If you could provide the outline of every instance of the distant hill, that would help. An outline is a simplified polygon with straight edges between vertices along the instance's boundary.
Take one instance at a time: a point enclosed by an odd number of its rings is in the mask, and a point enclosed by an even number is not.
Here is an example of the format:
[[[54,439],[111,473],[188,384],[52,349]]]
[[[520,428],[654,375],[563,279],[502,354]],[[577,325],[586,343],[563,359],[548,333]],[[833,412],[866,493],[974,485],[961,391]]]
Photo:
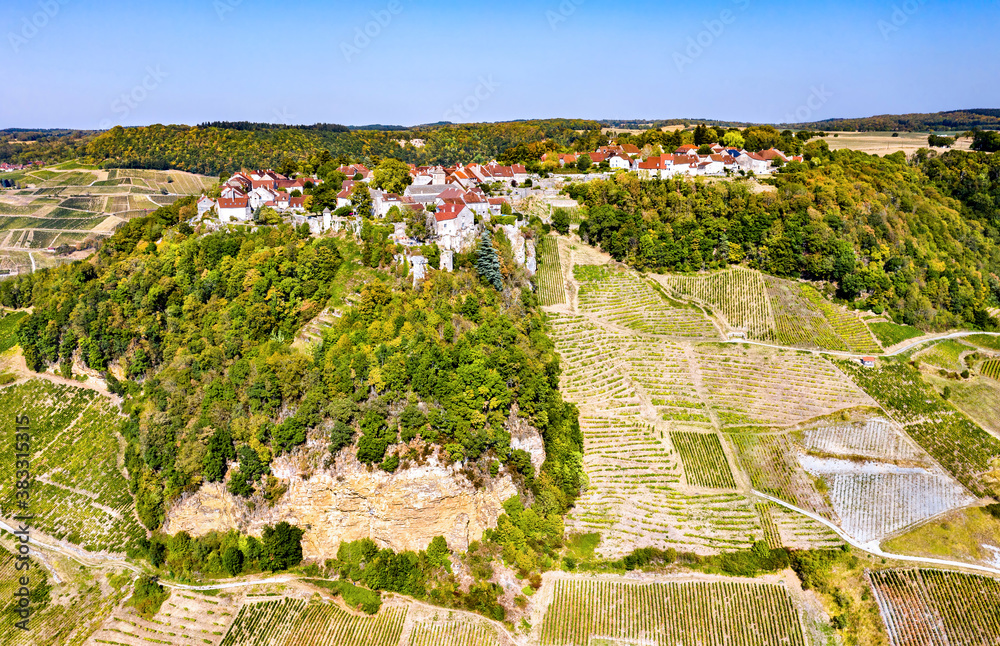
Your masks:
[[[864,118],[842,118],[806,123],[780,125],[798,129],[805,129],[831,131],[926,131],[968,130],[975,128],[1000,129],[1000,109],[970,109],[933,113],[920,113],[897,115],[881,115]]]

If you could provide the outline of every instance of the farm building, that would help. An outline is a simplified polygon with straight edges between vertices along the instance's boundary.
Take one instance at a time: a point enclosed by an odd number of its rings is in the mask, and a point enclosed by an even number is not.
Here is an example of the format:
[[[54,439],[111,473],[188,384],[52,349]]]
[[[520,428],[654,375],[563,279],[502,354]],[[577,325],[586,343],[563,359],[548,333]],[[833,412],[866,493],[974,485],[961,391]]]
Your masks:
[[[863,367],[870,368],[874,368],[876,364],[876,357],[864,357],[860,359],[860,362]]]

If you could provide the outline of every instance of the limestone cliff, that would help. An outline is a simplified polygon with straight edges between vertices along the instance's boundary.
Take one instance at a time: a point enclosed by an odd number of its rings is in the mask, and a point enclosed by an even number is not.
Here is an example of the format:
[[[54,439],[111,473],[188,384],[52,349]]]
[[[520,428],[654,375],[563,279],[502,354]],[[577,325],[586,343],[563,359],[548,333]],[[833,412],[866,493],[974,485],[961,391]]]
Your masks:
[[[502,502],[518,493],[510,476],[502,475],[477,490],[459,471],[459,465],[442,465],[433,455],[421,466],[415,465],[392,474],[360,464],[351,452],[344,451],[330,468],[313,470],[304,464],[309,460],[284,457],[275,460],[272,467],[273,474],[288,485],[287,493],[272,508],[260,501],[252,511],[243,500],[234,497],[220,484],[206,484],[197,492],[181,500],[169,511],[164,528],[170,534],[185,530],[193,536],[234,529],[259,537],[264,526],[286,521],[304,529],[303,549],[306,559],[334,558],[341,542],[370,538],[381,546],[401,550],[424,550],[434,536],[443,535],[452,549],[466,549],[469,543],[480,539],[485,529],[494,526],[502,511]]]

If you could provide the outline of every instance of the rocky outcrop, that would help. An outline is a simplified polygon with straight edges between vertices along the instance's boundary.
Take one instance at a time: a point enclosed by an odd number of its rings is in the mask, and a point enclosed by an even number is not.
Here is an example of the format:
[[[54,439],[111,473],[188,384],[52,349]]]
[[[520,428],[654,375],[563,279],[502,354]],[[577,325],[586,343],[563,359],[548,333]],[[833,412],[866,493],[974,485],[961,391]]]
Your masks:
[[[546,457],[543,438],[537,429],[517,414],[517,405],[515,404],[511,414],[505,426],[511,437],[510,447],[515,450],[523,450],[531,454],[531,461],[536,474],[539,473]]]
[[[371,537],[378,545],[398,550],[424,550],[434,536],[443,535],[452,549],[466,549],[470,542],[481,539],[484,530],[495,525],[504,501],[518,492],[508,475],[493,479],[477,490],[459,471],[459,465],[442,466],[432,455],[424,466],[414,466],[391,474],[359,464],[351,453],[343,452],[332,468],[305,474],[295,459],[279,458],[272,465],[273,474],[289,486],[285,495],[272,508],[263,503],[252,510],[240,499],[235,498],[221,485],[206,484],[196,493],[180,501],[170,510],[164,529],[170,534],[185,530],[193,536],[234,529],[259,537],[264,526],[286,521],[304,529],[303,550],[305,558],[321,560],[334,557],[341,542]]]

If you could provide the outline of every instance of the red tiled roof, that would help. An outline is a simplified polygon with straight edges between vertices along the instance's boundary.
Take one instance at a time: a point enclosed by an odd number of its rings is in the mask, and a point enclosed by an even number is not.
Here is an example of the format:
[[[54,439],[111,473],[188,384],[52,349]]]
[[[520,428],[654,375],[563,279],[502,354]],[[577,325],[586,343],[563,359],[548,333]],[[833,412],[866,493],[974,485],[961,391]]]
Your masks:
[[[249,198],[245,197],[241,197],[237,198],[219,198],[219,208],[246,208],[249,204]]]
[[[467,208],[464,204],[447,204],[438,207],[434,215],[437,222],[442,222],[457,219],[460,213]]]

